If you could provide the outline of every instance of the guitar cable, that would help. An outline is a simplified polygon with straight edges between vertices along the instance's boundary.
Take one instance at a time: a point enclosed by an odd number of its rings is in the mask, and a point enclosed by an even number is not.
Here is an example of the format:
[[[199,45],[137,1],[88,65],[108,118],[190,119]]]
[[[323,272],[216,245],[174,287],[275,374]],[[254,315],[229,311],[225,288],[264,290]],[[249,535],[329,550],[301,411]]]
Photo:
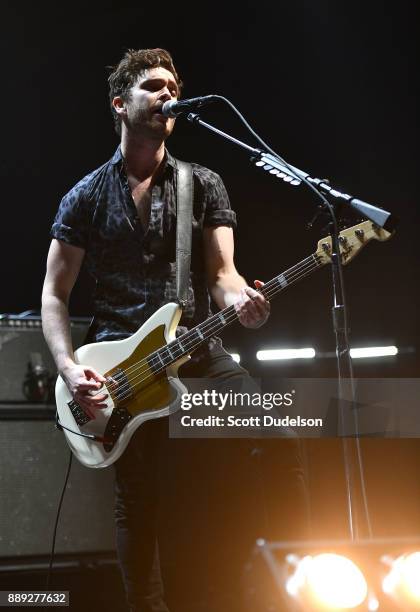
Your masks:
[[[70,449],[67,469],[63,487],[58,505],[54,527],[50,557],[46,581],[46,591],[50,589],[53,564],[54,560],[56,540],[58,524],[65,493],[71,470],[72,465],[73,453],[71,449]],[[55,426],[57,430],[61,431],[64,429],[76,435],[98,441],[103,441],[103,438],[100,437],[93,434],[88,434],[76,431],[62,424],[59,419],[57,410],[56,409],[55,418]]]
[[[46,590],[49,591],[50,589],[51,580],[53,564],[55,552],[55,548],[57,531],[59,518],[64,497],[68,481],[70,474],[72,463],[73,452],[70,449],[68,464],[64,483],[58,506],[54,527],[51,551],[48,570],[47,574],[46,585]]]
[[[94,434],[89,434],[74,430],[62,424],[58,416],[58,412],[56,409],[55,418],[55,425],[56,429],[61,430],[65,430],[76,435],[100,442],[102,442],[105,440],[103,438]]]

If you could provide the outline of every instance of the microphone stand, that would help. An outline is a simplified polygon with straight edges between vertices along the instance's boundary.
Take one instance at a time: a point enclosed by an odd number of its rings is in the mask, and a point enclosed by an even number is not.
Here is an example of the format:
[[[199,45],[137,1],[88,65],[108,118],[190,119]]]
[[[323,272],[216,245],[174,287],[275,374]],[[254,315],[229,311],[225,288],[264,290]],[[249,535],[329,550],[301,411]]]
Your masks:
[[[357,521],[353,511],[355,505],[353,501],[354,485],[354,471],[351,456],[352,446],[351,442],[345,435],[345,421],[346,407],[353,411],[357,410],[355,403],[353,372],[348,335],[348,329],[347,312],[345,304],[344,284],[340,256],[340,250],[338,230],[335,217],[332,216],[329,226],[332,240],[331,266],[332,274],[333,300],[332,314],[333,326],[336,342],[336,347],[338,382],[338,413],[340,420],[338,427],[342,440],[343,459],[345,475],[348,518],[350,537],[352,541],[359,537],[359,530]],[[356,412],[352,414],[357,418]],[[358,432],[356,428],[356,437]]]
[[[389,231],[394,230],[398,220],[388,211],[358,199],[333,188],[328,181],[312,177],[307,173],[285,162],[281,159],[265,151],[250,146],[202,120],[197,113],[188,113],[187,118],[191,123],[202,126],[247,151],[251,156],[251,161],[271,174],[295,186],[300,185],[303,181],[316,192],[323,202],[323,207],[328,209],[331,219],[329,226],[332,239],[332,251],[331,255],[332,271],[333,301],[332,311],[334,332],[336,340],[337,369],[338,373],[338,402],[339,414],[341,418],[340,427],[343,440],[343,455],[345,474],[349,530],[352,541],[359,536],[354,527],[353,505],[354,477],[352,467],[350,441],[345,435],[345,406],[350,406],[354,415],[356,426],[356,439],[358,434],[356,409],[354,402],[354,394],[353,373],[348,336],[348,323],[346,319],[344,284],[341,264],[339,235],[333,206],[325,197],[321,196],[319,192],[346,202],[351,207],[377,225]],[[366,516],[369,532],[371,537],[371,530],[366,498],[364,498]],[[358,447],[358,456],[361,467],[360,447]]]
[[[199,125],[217,134],[223,138],[239,146],[247,151],[251,154],[251,161],[274,176],[280,178],[294,186],[300,185],[303,182],[310,183],[315,190],[336,199],[342,200],[360,214],[370,220],[378,226],[390,232],[394,230],[398,221],[396,217],[389,212],[376,206],[363,201],[349,194],[344,193],[335,188],[325,179],[314,178],[304,171],[283,161],[280,158],[260,149],[252,147],[224,132],[201,119],[197,113],[188,113],[187,118],[191,123]]]

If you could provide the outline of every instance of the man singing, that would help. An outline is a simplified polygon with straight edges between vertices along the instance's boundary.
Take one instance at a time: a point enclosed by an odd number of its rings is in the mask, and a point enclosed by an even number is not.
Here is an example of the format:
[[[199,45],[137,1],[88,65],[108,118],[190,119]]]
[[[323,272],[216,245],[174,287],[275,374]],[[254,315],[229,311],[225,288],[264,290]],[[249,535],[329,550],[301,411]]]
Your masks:
[[[161,111],[164,102],[179,99],[182,84],[169,53],[162,49],[128,50],[109,77],[110,101],[116,130],[121,139],[120,145],[109,161],[80,180],[63,198],[54,222],[42,298],[42,317],[44,333],[60,374],[77,402],[92,419],[96,410],[103,408],[106,391],[91,396],[91,392],[101,388],[106,379],[89,364],[75,363],[69,328],[68,300],[83,262],[96,281],[94,300],[94,317],[89,339],[96,342],[126,338],[134,332],[164,303],[176,301],[176,162],[164,145],[174,127],[175,119],[164,116]],[[192,256],[187,300],[178,330],[183,332],[210,316],[210,296],[220,309],[233,304],[244,327],[257,328],[268,319],[270,307],[262,294],[251,288],[237,271],[233,260],[235,216],[222,181],[216,173],[192,163],[193,187]],[[165,420],[160,419],[144,423],[134,434],[124,454],[116,463],[116,508],[117,548],[130,610],[138,612],[169,612],[163,598],[156,531],[157,486],[156,471],[159,441],[165,430]],[[249,376],[224,350],[218,338],[212,338],[193,353],[191,361],[180,368],[179,374],[184,377],[217,377],[226,381],[237,380]],[[262,285],[255,281],[256,289]]]

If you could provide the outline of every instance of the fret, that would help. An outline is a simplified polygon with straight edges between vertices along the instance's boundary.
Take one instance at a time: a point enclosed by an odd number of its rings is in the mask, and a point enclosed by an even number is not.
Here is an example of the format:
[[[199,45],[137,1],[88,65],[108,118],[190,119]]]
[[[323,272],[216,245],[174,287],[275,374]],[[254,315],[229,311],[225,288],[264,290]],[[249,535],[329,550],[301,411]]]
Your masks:
[[[155,373],[157,373],[161,371],[162,367],[166,367],[160,355],[160,351],[156,351],[156,352],[151,354],[147,359],[147,362],[151,370]]]
[[[283,288],[287,286],[288,284],[288,282],[284,274],[280,274],[276,279],[279,285]]]
[[[219,319],[223,325],[226,325],[226,321],[225,317],[224,317],[222,312],[218,313],[218,315]]]
[[[207,336],[209,336],[216,332],[217,332],[222,329],[223,329],[224,325],[219,315],[217,313],[212,320],[213,323],[209,332],[207,332]]]
[[[198,346],[205,338],[204,334],[199,327],[196,327],[191,330],[185,334],[182,338],[186,347],[185,352],[189,352]]]
[[[160,364],[154,364],[151,369],[156,369],[156,367],[166,367],[181,357],[189,351],[183,345],[180,340],[176,340],[157,351],[154,355],[159,360]],[[188,338],[185,336],[184,341]]]
[[[179,339],[174,340],[176,341],[171,342],[168,346],[172,352],[171,355],[174,360],[179,359],[186,351],[184,347]]]
[[[192,329],[184,334],[182,337],[183,344],[183,350],[184,352],[188,352],[191,348],[191,346],[195,346],[200,342],[203,337],[203,336],[200,331],[200,334],[198,334],[196,329]],[[182,343],[179,340],[180,344]],[[188,348],[184,348],[185,346]]]
[[[162,363],[163,367],[165,367],[170,364],[173,359],[171,354],[170,351],[167,346],[162,349],[160,349],[157,353],[159,356]]]

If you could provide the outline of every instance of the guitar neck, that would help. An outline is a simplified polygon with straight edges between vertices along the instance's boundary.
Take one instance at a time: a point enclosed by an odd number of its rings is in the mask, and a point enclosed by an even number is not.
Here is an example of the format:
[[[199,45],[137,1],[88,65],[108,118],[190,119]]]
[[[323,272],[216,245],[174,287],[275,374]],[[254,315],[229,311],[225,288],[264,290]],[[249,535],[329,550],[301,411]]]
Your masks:
[[[227,307],[185,333],[167,345],[158,350],[152,355],[158,357],[158,361],[165,367],[174,363],[179,359],[195,350],[208,339],[212,336],[219,333],[230,324],[239,319],[234,305]],[[266,283],[258,291],[263,294],[266,299],[270,300],[276,295],[325,264],[325,262],[315,253],[300,262],[272,279]]]

